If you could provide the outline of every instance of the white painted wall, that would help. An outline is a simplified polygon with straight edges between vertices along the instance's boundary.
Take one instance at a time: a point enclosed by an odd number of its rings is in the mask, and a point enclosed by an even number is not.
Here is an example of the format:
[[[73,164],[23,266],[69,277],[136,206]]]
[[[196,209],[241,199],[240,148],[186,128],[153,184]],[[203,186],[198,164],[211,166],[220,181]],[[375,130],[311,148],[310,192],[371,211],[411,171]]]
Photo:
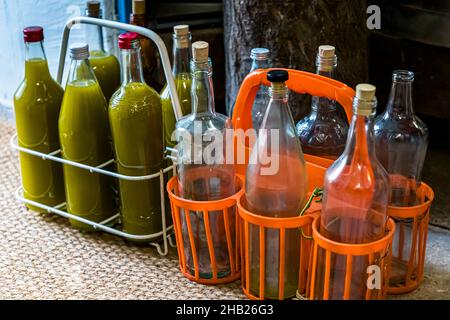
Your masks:
[[[44,29],[44,45],[52,77],[56,77],[60,44],[63,28],[68,18],[84,14],[85,0],[0,0],[0,118],[12,117],[12,102],[13,94],[23,77],[24,69],[24,46],[22,34],[23,27],[34,25],[41,25]],[[101,0],[104,19],[115,19],[114,6],[114,0]],[[104,30],[105,46],[109,49],[115,46],[114,41],[116,32],[109,30]],[[70,42],[78,42],[83,41],[84,35],[83,28],[71,31]],[[67,72],[68,66],[66,61],[65,71]]]

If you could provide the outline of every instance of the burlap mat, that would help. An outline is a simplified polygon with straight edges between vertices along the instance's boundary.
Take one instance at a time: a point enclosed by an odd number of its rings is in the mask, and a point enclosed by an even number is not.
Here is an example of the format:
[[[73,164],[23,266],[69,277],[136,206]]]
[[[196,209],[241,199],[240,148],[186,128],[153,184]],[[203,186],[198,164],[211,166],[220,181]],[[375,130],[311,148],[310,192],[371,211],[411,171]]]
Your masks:
[[[120,238],[103,233],[94,233],[84,234],[70,227],[66,219],[56,216],[40,215],[28,210],[14,198],[13,193],[20,184],[18,159],[16,154],[9,148],[9,141],[14,131],[13,126],[0,121],[0,299],[240,299],[245,298],[241,290],[239,281],[226,285],[206,286],[190,282],[179,273],[176,250],[172,250],[167,257],[160,257],[153,247],[140,247],[127,243]],[[450,299],[450,233],[435,232],[432,228],[429,234],[427,250],[425,281],[419,289],[410,294],[390,297],[396,299]]]
[[[161,257],[153,247],[139,247],[125,242],[121,238],[102,233],[83,234],[71,228],[66,219],[60,217],[40,215],[26,209],[14,198],[13,193],[20,184],[18,159],[16,153],[9,148],[9,140],[14,131],[13,126],[0,121],[0,299],[229,299],[244,298],[238,281],[228,285],[206,286],[191,282],[182,276],[178,268],[176,250],[172,250],[167,257]]]

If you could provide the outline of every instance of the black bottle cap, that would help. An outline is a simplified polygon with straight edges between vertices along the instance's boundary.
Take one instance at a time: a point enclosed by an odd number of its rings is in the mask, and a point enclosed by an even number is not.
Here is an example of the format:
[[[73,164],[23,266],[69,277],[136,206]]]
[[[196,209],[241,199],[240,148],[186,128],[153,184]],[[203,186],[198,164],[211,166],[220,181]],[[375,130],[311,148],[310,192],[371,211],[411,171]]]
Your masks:
[[[272,70],[267,73],[267,80],[270,82],[284,82],[288,80],[289,79],[289,75],[287,71],[277,69],[279,70]]]

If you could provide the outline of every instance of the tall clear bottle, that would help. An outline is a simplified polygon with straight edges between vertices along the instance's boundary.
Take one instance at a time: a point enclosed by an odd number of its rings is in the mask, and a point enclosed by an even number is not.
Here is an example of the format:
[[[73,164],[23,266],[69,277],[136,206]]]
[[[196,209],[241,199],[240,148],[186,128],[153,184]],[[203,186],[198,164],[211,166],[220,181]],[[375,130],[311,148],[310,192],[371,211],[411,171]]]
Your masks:
[[[212,78],[211,61],[208,57],[208,43],[201,41],[192,44],[193,54],[191,65],[192,84],[191,89],[192,113],[179,120],[176,125],[176,132],[177,140],[182,142],[177,146],[178,152],[177,164],[180,194],[183,198],[198,201],[207,201],[223,199],[235,194],[235,174],[233,161],[228,164],[226,146],[233,142],[227,140],[227,130],[232,128],[230,119],[225,116],[215,112],[214,97]],[[231,272],[227,246],[223,211],[209,212],[209,220],[219,278],[228,276]],[[211,262],[206,236],[203,212],[196,212],[190,211],[189,217],[198,259],[199,270],[201,278],[212,278]],[[193,276],[195,270],[186,219],[184,217],[182,223],[183,240],[188,270]],[[234,223],[235,213],[231,211],[228,216],[231,234],[235,234]],[[216,146],[213,152],[210,145],[213,140],[220,144]]]
[[[102,30],[101,26],[95,25],[84,25],[86,32],[86,40],[90,49],[90,54],[89,61],[104,95],[108,103],[112,95],[120,86],[120,66],[116,57],[112,54],[105,51],[104,47]],[[87,1],[85,14],[87,17],[98,18],[102,19],[102,13],[99,1]]]
[[[253,129],[258,130],[262,123],[266,109],[269,100],[267,88],[266,86],[261,86],[256,95],[255,98],[252,109],[252,117]],[[252,60],[252,64],[250,72],[260,69],[267,69],[271,67],[269,57],[270,59],[270,50],[266,48],[252,48],[250,56]]]
[[[58,133],[58,119],[64,91],[57,82],[53,80],[50,74],[43,46],[43,27],[33,26],[24,28],[23,35],[25,46],[25,76],[14,95],[14,104],[17,133],[19,146],[43,153],[52,153],[60,148]],[[26,199],[38,202],[48,206],[54,206],[64,202],[64,190],[62,168],[59,163],[41,159],[32,155],[20,151],[20,160],[23,194]],[[27,204],[27,207],[35,211],[42,212],[47,211]]]
[[[62,157],[67,160],[73,161],[91,166],[99,166],[113,158],[111,138],[108,116],[107,103],[89,62],[89,49],[87,44],[81,43],[71,44],[70,50],[71,64],[59,118],[59,134],[61,145]],[[96,173],[92,173],[87,170],[64,164],[63,168],[67,206],[68,212],[86,219],[96,222],[104,221],[117,213],[116,202],[114,196],[114,180],[110,177]],[[70,221],[73,226],[81,229],[94,230],[90,226],[72,219]]]
[[[151,41],[151,40],[143,36],[140,36],[141,46],[141,54],[144,77],[147,84],[158,92],[163,88],[164,82],[163,72],[161,69],[161,63],[159,53],[155,45]],[[146,10],[146,0],[132,0],[132,12],[130,15],[130,24],[147,28],[154,28],[153,24],[148,21]]]
[[[398,70],[393,72],[391,90],[387,106],[384,112],[376,118],[374,127],[377,157],[388,172],[392,190],[391,192],[390,205],[395,206],[413,206],[418,204],[416,192],[421,182],[421,174],[426,154],[428,142],[428,130],[426,125],[414,114],[412,93],[413,89],[414,73],[406,70]],[[391,285],[397,284],[406,278],[407,266],[407,261],[403,261],[399,257],[409,258],[411,249],[412,229],[412,221],[404,220],[397,222],[396,233],[394,237],[394,255],[391,272]],[[402,232],[403,253],[399,253],[397,246]]]
[[[190,65],[189,67],[191,56],[191,35],[188,25],[176,25],[173,29],[173,74],[177,90],[177,94],[179,98],[183,115],[191,114],[191,80]],[[165,146],[174,147],[176,142],[172,140],[172,134],[175,129],[176,120],[173,110],[169,87],[166,84],[161,92],[161,99],[163,111],[164,127],[164,136]]]
[[[353,101],[353,116],[345,149],[343,153],[329,168],[326,172],[324,182],[324,191],[320,229],[321,234],[331,240],[351,244],[358,244],[371,242],[382,238],[385,233],[385,225],[387,221],[387,208],[390,191],[388,176],[382,165],[378,162],[375,152],[375,141],[373,132],[374,118],[376,108],[375,87],[368,84],[359,84],[356,88],[356,95]],[[369,262],[366,256],[354,256],[353,261],[353,268],[349,299],[364,299],[366,294],[367,270]],[[329,299],[343,299],[346,270],[346,256],[336,254],[331,261],[331,266]],[[319,289],[317,299],[323,299],[324,272],[320,272],[315,286]],[[325,255],[322,250],[319,254],[318,268],[325,268]],[[375,261],[384,257],[374,257]]]
[[[119,36],[118,43],[121,53],[123,81],[121,86],[111,99],[109,107],[109,115],[118,173],[131,176],[141,176],[157,173],[163,165],[163,135],[161,101],[157,92],[145,83],[142,70],[139,37],[137,33],[124,33]],[[137,181],[119,180],[122,226],[124,231],[133,234],[144,235],[160,232],[162,227],[161,216],[160,183],[159,179]]]
[[[348,131],[348,122],[343,109],[336,101],[322,97],[312,96],[311,112],[308,115],[297,123],[296,128],[304,153],[333,159],[337,159],[341,155],[344,150]],[[316,74],[331,78],[334,78],[334,73],[337,66],[337,59],[334,46],[323,45],[319,47],[316,59]]]
[[[255,147],[252,151],[246,173],[245,197],[248,208],[253,213],[269,217],[283,218],[297,216],[306,203],[307,197],[307,174],[301,146],[295,131],[295,125],[288,104],[288,90],[285,83],[288,79],[288,73],[283,70],[271,70],[267,76],[267,80],[271,82],[269,93],[270,100],[268,104]],[[264,297],[268,298],[277,299],[279,295],[279,268],[280,236],[278,230],[266,229],[265,238],[265,271],[266,277]],[[300,242],[301,236],[299,230],[290,229],[285,232],[285,264],[286,268],[284,280],[284,297],[291,297],[295,295],[298,287],[300,254]],[[260,268],[259,251],[260,235],[258,226],[251,226],[249,231],[250,247],[250,290],[255,294],[259,294],[259,276]],[[262,156],[267,154],[267,160]]]

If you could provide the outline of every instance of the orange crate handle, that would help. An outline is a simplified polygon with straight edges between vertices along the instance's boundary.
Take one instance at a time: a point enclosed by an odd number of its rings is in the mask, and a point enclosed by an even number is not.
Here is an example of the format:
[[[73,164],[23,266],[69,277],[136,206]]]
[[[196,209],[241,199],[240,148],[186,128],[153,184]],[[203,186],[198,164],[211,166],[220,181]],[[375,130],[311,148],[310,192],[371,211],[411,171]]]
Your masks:
[[[232,117],[232,121],[234,129],[241,129],[246,130],[252,127],[251,110],[255,97],[260,85],[270,86],[270,82],[267,79],[267,73],[271,70],[286,70],[289,74],[289,79],[286,83],[288,88],[293,91],[302,94],[309,94],[315,96],[325,97],[336,101],[344,107],[349,123],[352,116],[352,100],[355,94],[354,90],[343,83],[329,78],[308,72],[290,69],[273,68],[271,69],[259,69],[247,75],[239,89]]]

